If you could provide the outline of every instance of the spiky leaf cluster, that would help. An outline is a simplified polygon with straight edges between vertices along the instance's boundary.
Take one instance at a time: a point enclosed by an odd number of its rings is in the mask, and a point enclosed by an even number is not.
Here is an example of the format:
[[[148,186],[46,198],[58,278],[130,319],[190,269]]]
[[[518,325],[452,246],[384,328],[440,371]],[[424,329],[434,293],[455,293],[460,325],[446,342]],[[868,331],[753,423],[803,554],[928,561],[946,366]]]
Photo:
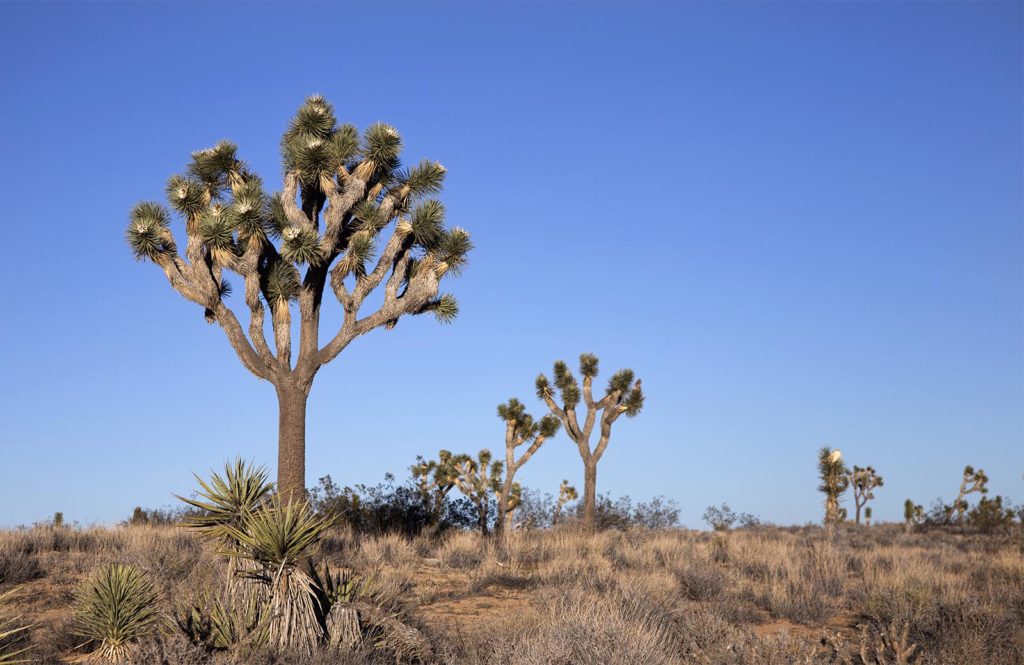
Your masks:
[[[553,436],[558,430],[561,424],[558,418],[550,414],[545,415],[539,420],[535,420],[532,415],[526,413],[524,405],[516,398],[510,398],[507,402],[498,406],[497,411],[498,417],[507,423],[513,423],[513,435],[516,441],[520,443],[533,440],[539,436],[546,438]]]
[[[130,222],[126,235],[127,239],[137,260],[145,259],[156,260],[160,255],[176,251],[175,243],[168,229],[170,217],[166,209],[154,202],[143,202],[136,205],[130,213]]]
[[[118,563],[103,565],[77,590],[74,607],[75,633],[99,645],[92,657],[108,662],[118,663],[127,660],[132,643],[148,634],[156,623],[158,616],[158,595],[155,586],[143,572],[134,566]]]
[[[28,654],[30,642],[28,632],[31,626],[23,623],[13,616],[6,605],[14,595],[17,589],[11,589],[0,594],[0,665],[13,665],[33,662],[24,657]]]
[[[198,181],[204,188],[208,198],[216,199],[221,196],[222,190],[228,186],[232,180],[239,177],[242,167],[236,156],[238,147],[233,143],[225,140],[217,143],[214,147],[201,150],[192,153],[192,158],[187,168],[188,175]]]
[[[582,376],[590,378],[596,377],[598,373],[599,361],[596,355],[589,353],[582,353],[579,359],[579,371]]]
[[[255,465],[237,457],[232,463],[225,463],[223,476],[214,471],[208,482],[194,474],[200,486],[197,498],[177,497],[184,502],[200,510],[199,514],[190,516],[184,521],[187,526],[198,531],[201,537],[218,540],[225,544],[235,544],[234,533],[242,524],[245,518],[265,502],[273,490],[273,486],[264,467]]]
[[[237,548],[226,552],[229,556],[241,557],[256,562],[271,571],[294,566],[299,563],[309,548],[320,539],[333,522],[329,517],[317,514],[311,510],[307,502],[286,501],[277,493],[271,500],[265,502],[256,509],[245,514],[239,525],[226,527],[227,532],[237,544]]]
[[[561,395],[562,401],[566,407],[573,407],[579,403],[580,399],[580,388],[575,378],[568,369],[565,362],[559,360],[554,363],[553,372],[555,385],[559,390]]]

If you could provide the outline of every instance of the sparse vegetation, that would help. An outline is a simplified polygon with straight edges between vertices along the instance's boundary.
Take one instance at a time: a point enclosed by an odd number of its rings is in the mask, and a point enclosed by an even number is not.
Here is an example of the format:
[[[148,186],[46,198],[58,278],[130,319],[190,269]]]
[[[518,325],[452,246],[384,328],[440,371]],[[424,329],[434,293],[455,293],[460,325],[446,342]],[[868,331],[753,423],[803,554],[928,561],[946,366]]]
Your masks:
[[[349,625],[308,655],[300,646],[278,649],[276,657],[246,638],[247,613],[225,598],[226,569],[216,540],[203,540],[197,551],[181,545],[193,539],[180,529],[142,525],[102,529],[68,529],[72,538],[57,543],[45,527],[0,534],[2,546],[33,550],[43,561],[44,576],[23,584],[8,604],[15,615],[36,617],[36,625],[27,631],[32,663],[58,663],[82,641],[74,635],[67,599],[97,566],[124,560],[150,576],[159,596],[151,602],[155,615],[180,619],[155,621],[147,638],[136,642],[135,663],[175,665],[269,663],[312,665],[331,663],[475,663],[510,665],[550,663],[744,663],[748,665],[897,663],[895,651],[915,647],[905,662],[920,664],[976,663],[1018,665],[1024,644],[1024,565],[1022,528],[989,535],[938,529],[906,535],[900,526],[881,524],[856,534],[840,524],[831,540],[821,528],[765,528],[720,534],[634,529],[586,534],[572,527],[515,531],[500,541],[467,531],[449,531],[440,538],[363,535],[336,526],[308,548],[319,583],[341,610],[327,612],[333,626]],[[171,569],[183,571],[173,578],[153,571]]]

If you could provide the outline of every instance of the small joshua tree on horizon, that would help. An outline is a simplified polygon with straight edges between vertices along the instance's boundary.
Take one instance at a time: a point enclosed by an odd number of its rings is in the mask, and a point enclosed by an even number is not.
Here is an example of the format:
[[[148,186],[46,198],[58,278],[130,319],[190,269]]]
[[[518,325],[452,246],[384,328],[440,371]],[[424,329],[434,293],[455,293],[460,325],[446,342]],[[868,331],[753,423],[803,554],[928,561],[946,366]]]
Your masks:
[[[871,466],[863,468],[855,465],[849,479],[849,483],[853,490],[853,495],[855,503],[855,522],[860,525],[861,512],[866,503],[874,498],[873,489],[884,485],[884,481]]]
[[[871,524],[872,514],[872,507],[866,507],[864,511],[865,519],[865,523],[869,528]]]
[[[478,526],[485,537],[488,533],[489,509],[491,495],[499,490],[503,468],[502,461],[492,461],[492,455],[488,449],[482,449],[475,460],[467,456],[458,463],[459,475],[456,482],[456,487],[476,506],[478,517]]]
[[[446,170],[437,162],[423,161],[406,171],[400,161],[401,140],[395,128],[379,122],[368,127],[361,137],[354,126],[337,123],[333,107],[320,96],[312,96],[298,109],[282,139],[283,192],[266,194],[262,180],[236,157],[237,146],[227,141],[194,153],[185,174],[171,177],[165,190],[172,209],[183,218],[187,240],[181,253],[171,229],[171,213],[159,203],[144,202],[133,207],[126,235],[135,257],[158,264],[175,290],[203,310],[207,322],[219,324],[247,371],[275,386],[279,407],[278,489],[288,498],[305,496],[306,403],[315,375],[358,337],[378,327],[393,328],[401,316],[432,313],[442,322],[454,320],[458,309],[452,296],[439,293],[441,278],[462,273],[471,245],[467,231],[444,228],[445,209],[440,201],[427,197],[440,191]],[[319,339],[322,298],[328,283],[343,312],[340,328],[325,344]],[[243,281],[242,299],[248,311],[248,335],[226,301],[231,289],[224,272],[236,272]],[[359,314],[369,295],[382,285],[383,293],[375,312]],[[293,364],[292,343],[293,306],[298,313],[298,355]],[[269,308],[274,344],[273,351],[265,338],[265,316]],[[390,238],[384,231],[394,223]]]
[[[560,519],[565,504],[578,499],[578,494],[575,487],[569,484],[567,479],[564,478],[559,488],[559,493],[552,515],[552,524],[557,524]]]
[[[840,507],[840,498],[849,486],[849,471],[842,459],[840,449],[831,449],[827,446],[820,449],[818,457],[819,473],[821,481],[819,491],[825,494],[825,525],[830,529],[845,519],[846,515],[845,510]]]
[[[431,515],[431,519],[435,526],[440,522],[444,508],[445,499],[449,493],[457,485],[461,463],[469,459],[466,454],[454,455],[449,451],[443,449],[439,451],[438,460],[426,460],[419,455],[416,463],[410,468],[413,477],[425,505],[427,505]]]
[[[519,506],[519,500],[514,502],[510,501],[515,485],[514,477],[517,472],[540,448],[546,440],[557,434],[560,422],[554,415],[548,414],[537,420],[527,413],[523,404],[517,398],[512,398],[497,407],[498,417],[506,423],[505,442],[506,457],[504,467],[505,474],[501,484],[498,500],[498,508],[495,527],[496,532],[503,533],[506,523],[506,515]],[[530,444],[517,461],[515,457],[515,449]]]
[[[987,494],[988,490],[987,486],[988,478],[982,469],[975,470],[971,465],[967,465],[963,470],[962,480],[956,500],[946,508],[945,524],[950,524],[953,520],[953,515],[956,514],[956,520],[961,523],[968,508],[968,504],[965,498],[969,494],[977,492],[983,494]]]
[[[584,467],[583,526],[588,532],[596,528],[596,484],[597,466],[609,443],[613,423],[623,414],[631,418],[639,414],[643,407],[645,399],[640,380],[635,378],[632,369],[621,369],[610,378],[604,397],[595,401],[592,392],[592,383],[598,372],[598,359],[594,354],[584,353],[579,357],[579,371],[582,377],[582,394],[579,384],[563,361],[556,361],[553,368],[554,384],[559,391],[561,406],[555,400],[555,394],[547,377],[542,373],[536,379],[537,395],[563,424],[566,433],[578,448]],[[586,410],[586,416],[581,427],[576,411],[582,397]],[[591,448],[590,441],[593,429],[599,423],[599,439],[596,447]]]
[[[923,506],[915,504],[909,497],[904,504],[904,518],[905,530],[908,534],[912,531],[914,526],[922,522],[925,515]]]

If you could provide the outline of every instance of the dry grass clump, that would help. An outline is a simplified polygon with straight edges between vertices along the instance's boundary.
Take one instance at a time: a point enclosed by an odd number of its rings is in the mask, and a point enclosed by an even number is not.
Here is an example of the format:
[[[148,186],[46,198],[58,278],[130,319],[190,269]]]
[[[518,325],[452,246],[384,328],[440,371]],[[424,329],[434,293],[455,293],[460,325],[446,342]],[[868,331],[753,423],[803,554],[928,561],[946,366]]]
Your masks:
[[[627,531],[586,535],[571,529],[511,533],[506,539],[483,539],[476,533],[453,532],[440,537],[360,536],[340,530],[327,534],[315,551],[335,569],[345,568],[360,585],[359,630],[367,637],[354,646],[340,645],[305,655],[284,651],[272,657],[257,648],[246,653],[207,649],[189,640],[173,619],[186,607],[209,600],[223,586],[227,570],[211,545],[199,543],[179,528],[142,526],[98,529],[41,528],[0,533],[0,592],[18,589],[12,612],[36,624],[27,632],[32,662],[55,663],[73,654],[77,644],[69,612],[75,589],[99,566],[118,561],[141,569],[160,591],[155,610],[161,617],[152,636],[137,640],[137,660],[170,665],[369,663],[493,664],[512,665],[594,663],[697,663],[761,665],[788,663],[848,665],[983,663],[994,665],[1020,665],[1024,660],[1024,534],[988,537],[940,532],[905,534],[898,528],[874,527],[827,537],[822,529],[764,529],[723,533]]]

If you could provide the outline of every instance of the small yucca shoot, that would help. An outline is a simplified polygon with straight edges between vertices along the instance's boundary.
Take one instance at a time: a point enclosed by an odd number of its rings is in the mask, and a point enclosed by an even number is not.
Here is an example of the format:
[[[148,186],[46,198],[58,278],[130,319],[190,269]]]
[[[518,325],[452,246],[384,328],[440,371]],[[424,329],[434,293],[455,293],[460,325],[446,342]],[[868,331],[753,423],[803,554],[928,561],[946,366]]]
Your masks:
[[[88,638],[86,644],[99,643],[97,649],[84,657],[84,660],[118,663],[126,661],[129,655],[132,643],[148,634],[158,619],[157,605],[158,597],[155,587],[142,571],[131,565],[116,563],[103,566],[78,589],[75,602],[75,630],[78,635]]]

